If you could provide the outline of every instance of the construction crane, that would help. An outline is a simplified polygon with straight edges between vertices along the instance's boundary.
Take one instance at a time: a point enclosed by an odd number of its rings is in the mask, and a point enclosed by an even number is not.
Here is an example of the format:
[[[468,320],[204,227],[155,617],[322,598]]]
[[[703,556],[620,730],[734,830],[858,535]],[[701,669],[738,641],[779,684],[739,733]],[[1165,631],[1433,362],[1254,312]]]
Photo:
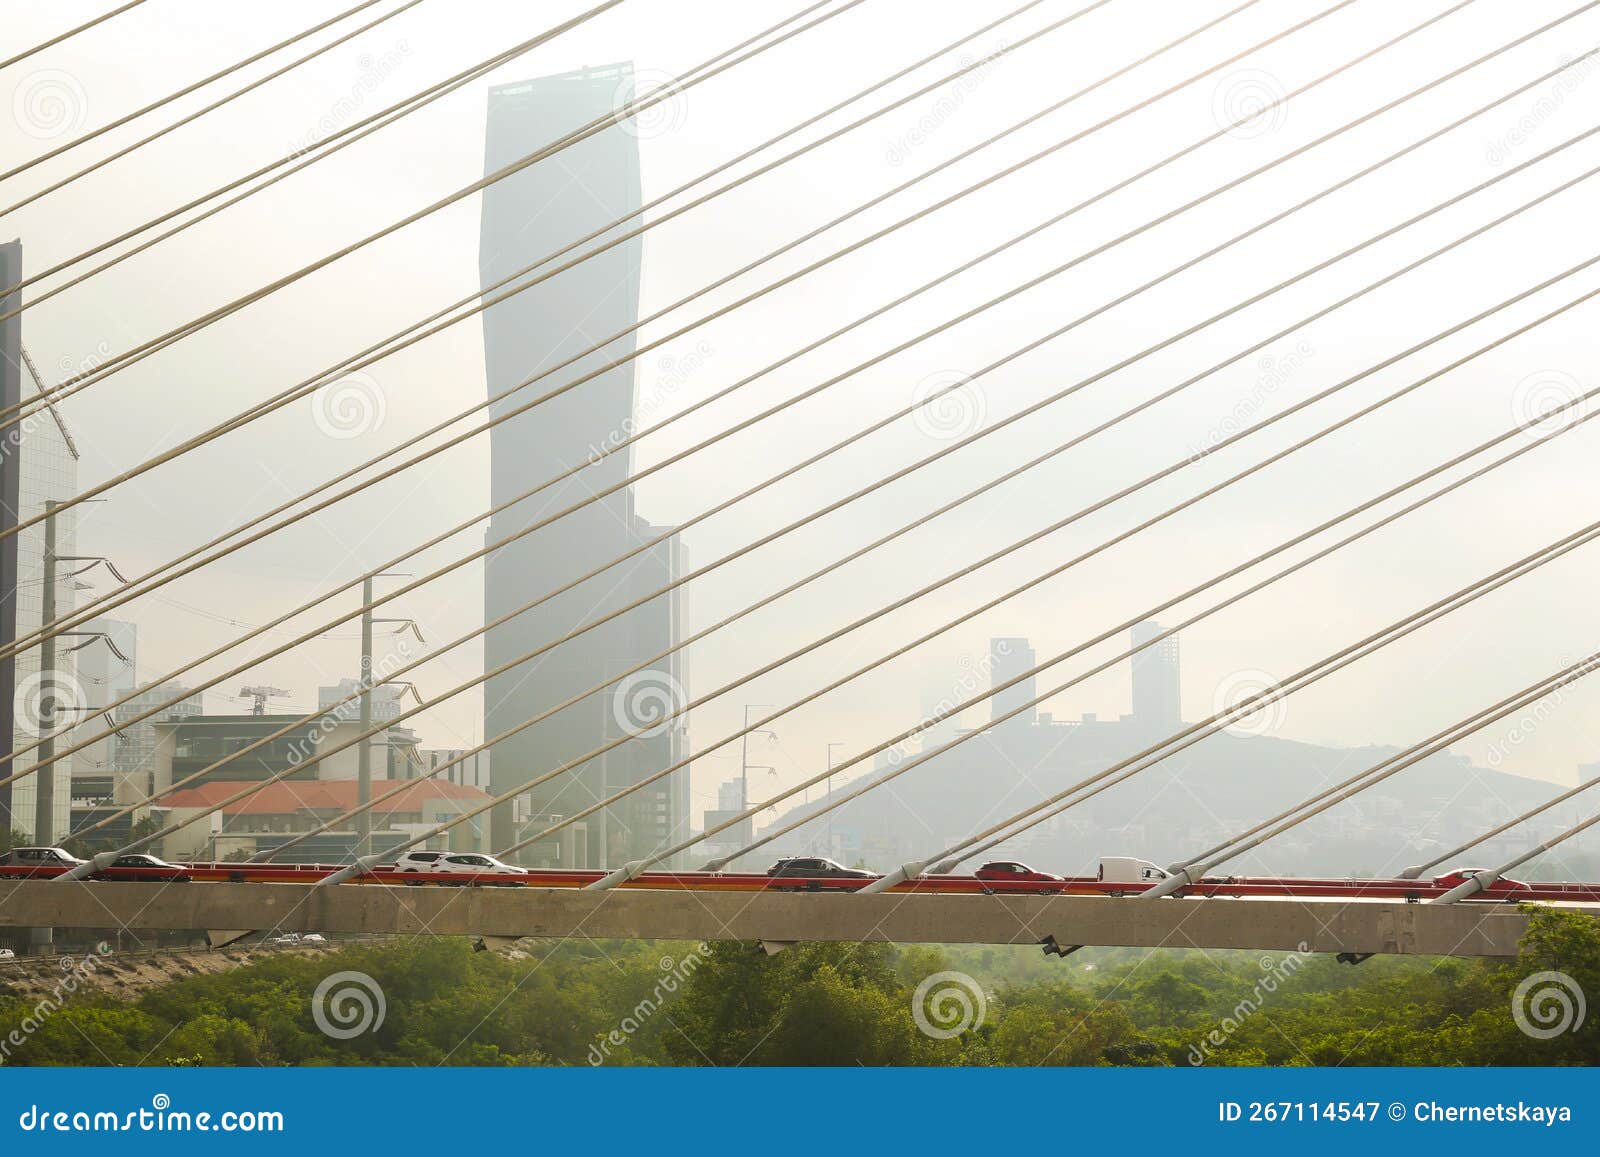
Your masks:
[[[258,717],[266,715],[267,700],[271,697],[285,697],[289,695],[290,691],[272,686],[245,686],[239,691],[240,696],[254,699],[252,714]]]

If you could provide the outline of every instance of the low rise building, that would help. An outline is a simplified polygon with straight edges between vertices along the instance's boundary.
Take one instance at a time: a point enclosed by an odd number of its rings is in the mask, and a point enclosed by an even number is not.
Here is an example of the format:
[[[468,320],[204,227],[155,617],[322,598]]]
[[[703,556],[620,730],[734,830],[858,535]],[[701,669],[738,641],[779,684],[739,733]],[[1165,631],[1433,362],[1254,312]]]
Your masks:
[[[349,779],[328,781],[283,780],[229,804],[202,820],[200,814],[238,791],[240,784],[219,780],[173,791],[156,802],[157,814],[170,824],[194,821],[163,841],[163,855],[182,861],[242,859],[275,848],[356,806],[357,783]],[[489,799],[483,790],[437,780],[416,780],[402,784],[394,796],[374,805],[372,843],[375,851],[384,851]],[[320,834],[283,854],[282,862],[342,862],[352,855],[357,838],[353,823]],[[460,851],[489,851],[487,813],[462,823],[423,846]],[[396,781],[374,779],[371,796],[376,800],[397,787]]]

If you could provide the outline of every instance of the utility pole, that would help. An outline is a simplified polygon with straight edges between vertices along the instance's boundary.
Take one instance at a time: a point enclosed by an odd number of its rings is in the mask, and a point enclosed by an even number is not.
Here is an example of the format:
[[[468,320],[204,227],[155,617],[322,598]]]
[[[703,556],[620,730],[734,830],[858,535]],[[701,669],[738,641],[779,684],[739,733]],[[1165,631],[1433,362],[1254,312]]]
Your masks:
[[[374,618],[372,609],[375,579],[381,577],[412,577],[407,574],[391,573],[364,576],[362,587],[362,608],[360,634],[360,656],[358,714],[358,733],[362,736],[357,747],[357,806],[361,808],[356,818],[356,852],[359,857],[371,855],[371,811],[365,806],[371,802],[371,737],[367,735],[372,723],[373,661],[373,626],[378,623],[395,623],[410,629],[420,643],[426,643],[415,620],[402,618]]]
[[[54,758],[55,700],[56,636],[47,632],[40,646],[40,680],[39,719],[41,734],[33,762],[41,768],[34,776],[36,796],[34,838],[36,845],[49,846],[54,840],[54,766],[49,763]],[[47,631],[57,617],[57,527],[55,511],[59,504],[56,500],[45,500],[43,586],[41,605],[41,628]],[[45,944],[49,942],[49,929],[42,930]]]
[[[776,739],[776,733],[770,729],[756,729],[753,733],[749,727],[749,714],[752,709],[766,709],[776,706],[772,704],[745,704],[743,718],[745,731],[741,739],[741,790],[740,811],[746,810],[749,806],[748,773],[751,765],[748,764],[748,743],[752,733],[766,734],[770,739]],[[743,837],[744,842],[749,842],[754,832],[754,816],[743,822],[749,825]],[[760,770],[772,770],[764,765],[757,765]]]
[[[35,772],[33,776],[35,787],[34,843],[38,846],[50,846],[54,840],[55,766],[50,761],[54,758],[56,638],[48,629],[57,617],[56,581],[57,545],[56,500],[46,500],[44,507],[43,589],[41,599],[41,628],[47,632],[41,643],[39,677],[40,692],[38,713],[41,736],[34,755]],[[53,928],[44,927],[32,929],[31,941],[37,954],[47,954],[53,941]]]

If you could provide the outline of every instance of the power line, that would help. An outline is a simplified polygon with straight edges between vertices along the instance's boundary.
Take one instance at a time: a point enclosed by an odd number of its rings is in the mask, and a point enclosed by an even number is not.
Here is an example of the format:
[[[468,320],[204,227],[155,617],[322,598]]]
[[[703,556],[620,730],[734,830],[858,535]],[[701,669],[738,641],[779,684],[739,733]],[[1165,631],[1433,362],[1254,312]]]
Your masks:
[[[0,70],[7,68],[71,38],[142,4],[146,0],[129,0],[124,3],[93,18],[20,52],[0,61]]]

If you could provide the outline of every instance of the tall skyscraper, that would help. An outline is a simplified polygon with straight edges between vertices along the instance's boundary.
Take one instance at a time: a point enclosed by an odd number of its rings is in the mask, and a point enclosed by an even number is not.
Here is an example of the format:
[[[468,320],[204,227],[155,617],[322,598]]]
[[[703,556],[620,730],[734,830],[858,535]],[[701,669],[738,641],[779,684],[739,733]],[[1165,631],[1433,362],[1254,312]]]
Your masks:
[[[1181,724],[1179,641],[1175,634],[1135,653],[1132,659],[1132,706],[1134,720],[1147,732],[1165,734],[1177,730]],[[1130,631],[1131,646],[1139,647],[1162,632],[1159,622],[1147,621],[1135,625]]]
[[[635,351],[632,334],[520,391],[513,388],[637,322],[642,245],[634,237],[484,312],[485,368],[495,417],[597,369],[596,377],[493,428],[490,493],[498,507],[627,437],[634,427],[635,381],[632,363],[599,369]],[[684,747],[681,721],[651,729],[652,711],[684,702],[685,673],[675,656],[631,677],[618,688],[592,694],[496,745],[491,767],[494,792],[506,792],[628,731],[645,735],[544,784],[493,816],[492,841],[498,849],[532,834],[675,761]],[[638,141],[625,127],[613,126],[484,190],[479,271],[486,288],[641,207]],[[583,472],[493,516],[487,533],[492,544],[602,491],[611,493],[489,554],[485,566],[485,615],[492,621],[667,532],[639,518],[626,485],[633,456],[625,449],[593,462]],[[680,599],[665,595],[487,681],[484,734],[490,739],[672,647],[679,637]],[[617,63],[495,88],[489,94],[485,172],[493,172],[615,108],[632,94],[632,65]],[[485,661],[492,670],[660,587],[684,571],[683,551],[673,536],[486,634]],[[617,866],[688,831],[687,773],[676,773],[555,839],[528,847],[522,862]]]

